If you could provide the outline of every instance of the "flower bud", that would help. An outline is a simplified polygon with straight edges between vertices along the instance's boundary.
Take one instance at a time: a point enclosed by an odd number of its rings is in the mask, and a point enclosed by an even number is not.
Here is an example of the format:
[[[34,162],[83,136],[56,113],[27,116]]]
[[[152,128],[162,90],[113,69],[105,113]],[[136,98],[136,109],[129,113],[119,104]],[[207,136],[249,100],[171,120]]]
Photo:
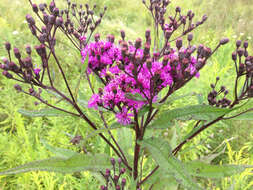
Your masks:
[[[117,185],[116,188],[116,190],[120,190],[121,189],[120,185]]]
[[[181,9],[178,5],[176,8],[176,12],[180,13],[181,11]]]
[[[118,158],[118,164],[121,164],[122,161],[121,158]]]
[[[27,68],[31,68],[32,66],[32,61],[30,57],[26,57],[24,60],[25,66]]]
[[[248,47],[248,41],[245,41],[244,44],[244,48],[247,49]]]
[[[182,39],[180,38],[176,40],[176,46],[179,50],[182,46]]]
[[[187,37],[188,41],[192,41],[193,37],[193,34],[191,32],[190,35],[189,33]]]
[[[120,173],[120,174],[124,174],[126,171],[126,169],[125,168],[121,168]]]
[[[18,48],[14,47],[13,52],[14,50],[14,54],[17,59],[20,59],[21,57],[21,55]]]
[[[45,9],[45,8],[44,4],[39,4],[39,8],[42,13]]]
[[[26,53],[29,55],[31,55],[31,46],[28,45],[24,48],[26,49]]]
[[[123,30],[120,31],[121,35],[121,37],[124,41],[125,37],[125,31]]]
[[[228,38],[224,38],[220,40],[220,45],[224,45],[229,42],[229,39]]]
[[[48,24],[49,20],[49,15],[45,13],[44,15],[43,13],[43,20],[45,24]]]
[[[122,178],[122,183],[121,181],[122,187],[124,187],[126,183],[126,179],[124,178]]]
[[[49,15],[49,22],[50,24],[54,24],[55,22],[56,17],[53,15]]]
[[[172,31],[170,30],[166,30],[165,33],[165,38],[168,39],[171,37]]]
[[[37,4],[32,4],[32,8],[35,13],[38,13],[38,8]]]
[[[207,19],[208,18],[207,15],[205,15],[202,17],[202,21],[200,22],[204,23]]]
[[[9,42],[5,42],[5,47],[7,51],[10,51],[11,47],[11,44]]]
[[[49,6],[49,9],[52,13],[55,7],[55,5],[54,1],[52,1]]]
[[[135,48],[138,49],[141,47],[142,40],[139,38],[137,40],[136,38],[135,44]]]
[[[94,37],[96,42],[98,42],[100,39],[100,34],[97,33],[97,35],[96,33]]]
[[[63,22],[63,18],[62,17],[58,17],[56,20],[56,26],[58,27],[62,26]]]
[[[232,60],[235,61],[237,60],[237,54],[238,53],[234,52],[232,54]]]
[[[146,30],[145,35],[146,40],[150,39],[150,35],[151,31],[150,30]]]
[[[115,159],[113,158],[111,158],[111,164],[114,165],[115,165]]]
[[[15,84],[14,86],[15,90],[19,91],[18,92],[22,91],[22,89],[20,85],[19,84]]]
[[[236,46],[238,49],[241,45],[241,40],[237,40],[236,42]]]
[[[59,9],[55,7],[53,10],[53,13],[55,17],[59,16]]]
[[[31,15],[27,14],[26,17],[27,22],[31,25],[34,25],[35,24],[35,20],[33,19]]]
[[[238,55],[241,57],[244,53],[244,49],[243,48],[239,48],[238,51]]]
[[[14,77],[7,71],[5,69],[2,73],[6,78],[11,79]]]

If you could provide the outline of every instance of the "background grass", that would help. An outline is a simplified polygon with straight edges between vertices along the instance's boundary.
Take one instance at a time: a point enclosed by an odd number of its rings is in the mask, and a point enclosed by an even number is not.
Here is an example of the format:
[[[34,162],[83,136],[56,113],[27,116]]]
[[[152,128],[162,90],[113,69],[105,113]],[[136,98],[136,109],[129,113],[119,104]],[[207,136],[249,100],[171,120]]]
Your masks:
[[[16,111],[20,108],[37,109],[44,107],[43,105],[34,106],[34,100],[22,94],[14,92],[13,87],[14,83],[0,75],[0,170],[11,168],[30,161],[47,158],[53,155],[41,144],[41,139],[45,139],[51,145],[72,149],[78,151],[77,147],[71,146],[69,142],[71,138],[67,134],[75,135],[80,134],[85,136],[91,132],[85,123],[70,117],[58,118],[29,118],[22,116]],[[169,11],[173,10],[178,4],[185,12],[190,9],[194,11],[196,20],[200,20],[203,14],[207,14],[209,18],[205,25],[196,30],[193,43],[203,43],[214,48],[222,36],[230,37],[231,43],[223,47],[213,57],[202,71],[200,79],[194,79],[176,94],[182,94],[193,91],[201,94],[205,102],[207,94],[210,90],[209,84],[215,81],[216,76],[220,76],[222,85],[226,85],[232,92],[234,69],[230,58],[234,47],[234,41],[238,38],[243,40],[247,39],[252,49],[253,7],[252,0],[211,0],[207,1],[197,0],[173,0]],[[195,145],[198,147],[180,155],[182,159],[187,160],[199,159],[211,154],[214,149],[216,154],[222,151],[225,145],[226,150],[213,160],[213,163],[253,164],[253,124],[248,122],[234,122],[220,123],[207,130],[192,142],[185,146],[185,150]],[[108,9],[106,16],[98,30],[102,35],[113,34],[118,38],[120,30],[125,29],[128,40],[132,40],[144,35],[146,28],[151,28],[151,20],[140,0],[100,0],[84,1],[78,0],[77,2],[97,3],[99,9],[106,5]],[[43,172],[32,172],[13,176],[0,176],[0,189],[44,189],[48,190],[59,189],[82,189],[93,190],[98,188],[97,180],[88,173],[66,175]],[[23,51],[24,44],[36,45],[37,41],[31,36],[25,21],[25,15],[31,11],[27,0],[0,0],[0,44],[9,41]],[[72,86],[77,81],[76,77],[80,71],[81,66],[78,54],[68,47],[64,46],[67,42],[59,36],[62,42],[59,46],[57,53],[63,63]],[[250,170],[244,174],[219,181],[200,181],[209,189],[227,189],[244,190],[253,188]],[[109,150],[98,138],[94,137],[87,142],[86,149],[91,152],[100,152]],[[170,140],[175,131],[169,130],[159,130],[150,135],[162,135]],[[199,101],[194,97],[177,101],[174,106],[180,106]],[[176,124],[181,132],[189,132],[190,125],[180,122]],[[0,57],[5,56],[4,45],[0,45]],[[82,84],[82,90],[89,96],[89,92],[85,90],[86,84]],[[224,144],[224,139],[229,139],[235,137],[228,144]],[[97,118],[92,111],[88,112],[90,117]],[[55,2],[63,6],[63,0]],[[50,95],[44,96],[51,97],[51,101],[56,101]],[[222,147],[216,148],[223,143]],[[228,149],[229,145],[233,148]]]

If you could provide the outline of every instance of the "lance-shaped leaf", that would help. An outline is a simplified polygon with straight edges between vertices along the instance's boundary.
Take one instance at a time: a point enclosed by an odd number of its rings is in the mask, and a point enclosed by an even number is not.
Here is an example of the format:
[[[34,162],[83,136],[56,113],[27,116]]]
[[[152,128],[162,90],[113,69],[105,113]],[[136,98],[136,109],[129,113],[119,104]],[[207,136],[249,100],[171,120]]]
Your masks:
[[[0,175],[4,175],[22,173],[32,171],[43,171],[54,172],[67,173],[71,173],[83,171],[87,171],[98,172],[106,169],[111,167],[110,163],[109,158],[107,155],[99,154],[94,155],[80,154],[76,154],[69,158],[61,158],[53,157],[48,159],[32,162],[15,168],[0,172]]]
[[[242,165],[215,165],[207,164],[203,162],[197,161],[191,161],[193,162],[185,163],[184,166],[190,175],[199,177],[214,178],[220,178],[229,177],[236,174],[240,174],[242,172],[247,168],[253,168],[253,164],[252,166]]]
[[[47,149],[54,154],[55,154],[56,157],[67,158],[69,158],[77,154],[78,154],[78,153],[71,150],[57,147],[54,147],[50,145],[43,139],[41,139],[41,141],[45,147]]]
[[[126,98],[137,101],[145,101],[147,100],[143,98],[141,94],[137,93],[134,94],[130,93],[126,93],[125,96]]]
[[[149,138],[139,142],[142,145],[150,152],[153,158],[163,171],[166,174],[176,179],[177,182],[182,185],[186,188],[192,190],[198,190],[203,189],[198,186],[187,172],[187,171],[182,163],[172,155],[171,154],[171,150],[169,147],[169,143],[159,138]]]
[[[61,116],[61,117],[65,116],[69,116],[71,115],[62,111],[50,108],[45,108],[47,109],[35,110],[30,111],[32,110],[19,109],[18,112],[23,115],[30,117],[41,117],[45,116],[50,117],[54,117]]]

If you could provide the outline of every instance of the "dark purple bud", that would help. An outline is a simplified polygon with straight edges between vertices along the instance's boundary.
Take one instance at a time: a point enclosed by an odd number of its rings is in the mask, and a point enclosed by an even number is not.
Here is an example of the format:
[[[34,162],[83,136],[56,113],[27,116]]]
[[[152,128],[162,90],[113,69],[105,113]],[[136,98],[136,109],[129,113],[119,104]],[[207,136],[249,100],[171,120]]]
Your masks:
[[[221,87],[220,91],[223,92],[226,90],[225,87],[226,86],[221,86]]]
[[[181,9],[178,5],[176,8],[176,12],[179,12],[180,14],[181,10]]]
[[[148,69],[151,69],[152,67],[152,61],[149,57],[149,59],[147,59],[146,64]]]
[[[26,57],[24,60],[25,66],[27,68],[31,68],[32,66],[32,61],[30,57]]]
[[[53,13],[55,17],[59,16],[59,9],[55,7],[53,10]]]
[[[28,45],[24,48],[26,49],[26,53],[29,55],[31,55],[31,46]]]
[[[146,30],[145,35],[146,40],[149,39],[150,39],[151,30],[150,32],[150,30]]]
[[[105,190],[105,186],[103,184],[100,188],[101,190]]]
[[[50,24],[54,24],[55,22],[56,17],[53,15],[49,15],[49,22]]]
[[[11,44],[9,42],[5,42],[5,47],[7,51],[10,51],[11,47]]]
[[[247,57],[248,57],[248,52],[245,47],[244,56]]]
[[[230,92],[228,90],[225,90],[224,95],[226,95]]]
[[[241,57],[244,53],[244,49],[243,48],[239,48],[238,51],[238,55]]]
[[[166,30],[165,33],[165,38],[168,39],[171,37],[172,31],[170,30]]]
[[[202,20],[201,22],[204,23],[207,19],[208,18],[207,15],[203,15]]]
[[[220,77],[216,77],[216,81],[219,81],[220,79]]]
[[[5,69],[2,73],[6,78],[11,79],[14,77],[7,71]]]
[[[96,33],[94,37],[96,42],[98,42],[100,39],[100,34],[98,32],[97,35]]]
[[[180,38],[176,40],[176,46],[179,50],[182,46],[182,38]]]
[[[122,161],[121,158],[118,158],[118,162],[120,165]]]
[[[126,170],[125,168],[121,168],[120,173],[123,174],[127,171]]]
[[[114,165],[115,165],[115,159],[113,158],[111,158],[111,164]]]
[[[63,18],[62,17],[58,17],[56,20],[56,25],[57,27],[62,26],[63,22]]]
[[[120,185],[117,185],[116,188],[116,190],[120,190],[121,189]]]
[[[122,181],[121,185],[122,183],[122,187],[124,187],[126,183],[126,179],[124,178],[123,177]]]
[[[21,55],[18,48],[14,47],[13,52],[14,50],[14,54],[17,59],[20,59],[21,57]]]
[[[45,13],[44,15],[43,13],[43,19],[45,24],[48,24],[49,20],[49,15]]]
[[[121,35],[121,37],[124,41],[125,37],[125,31],[123,30],[120,31]]]
[[[191,33],[187,35],[189,36],[187,37],[188,41],[192,41],[193,37],[193,34]]]
[[[228,38],[224,38],[220,40],[220,44],[223,45],[224,45],[229,42],[229,39]]]
[[[209,85],[212,86],[210,87],[214,89],[215,87],[215,85],[214,84]]]
[[[32,8],[35,13],[38,13],[38,8],[37,4],[32,4]]]
[[[235,61],[237,60],[237,54],[238,53],[234,52],[232,54],[232,60]]]
[[[236,42],[236,46],[238,49],[241,45],[241,40],[237,40]]]
[[[49,6],[49,9],[52,13],[55,7],[55,5],[54,1],[52,1]]]
[[[34,25],[35,24],[35,20],[33,19],[31,15],[27,14],[26,17],[27,22],[31,25]]]
[[[14,86],[15,90],[19,91],[18,92],[22,91],[22,89],[20,85],[16,84]]]
[[[39,8],[41,12],[42,10],[42,13],[45,9],[45,5],[43,4],[39,4]]]
[[[114,177],[114,181],[117,185],[118,179],[119,181],[119,177],[120,176],[116,175]]]
[[[142,41],[140,38],[137,38],[135,42],[135,48],[138,49],[141,47]]]
[[[244,44],[244,48],[247,49],[248,47],[248,41],[245,41]]]

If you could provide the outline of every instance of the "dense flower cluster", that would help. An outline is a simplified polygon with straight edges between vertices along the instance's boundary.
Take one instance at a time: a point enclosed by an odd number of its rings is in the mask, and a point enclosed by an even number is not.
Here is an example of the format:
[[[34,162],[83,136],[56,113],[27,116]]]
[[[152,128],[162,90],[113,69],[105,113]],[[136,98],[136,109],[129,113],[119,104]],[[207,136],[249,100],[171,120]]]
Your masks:
[[[182,81],[193,76],[199,77],[198,71],[201,67],[197,63],[197,57],[192,54],[197,48],[194,46],[182,47],[182,39],[177,40],[177,49],[168,48],[163,53],[163,55],[159,52],[150,53],[150,32],[147,30],[146,41],[142,49],[142,39],[137,39],[134,45],[123,40],[119,42],[119,45],[114,44],[114,37],[110,35],[106,41],[101,41],[98,34],[95,37],[95,42],[88,44],[82,51],[82,61],[84,61],[88,55],[88,68],[87,70],[89,74],[93,73],[97,75],[105,85],[103,90],[100,89],[99,93],[93,95],[90,100],[88,106],[97,109],[99,105],[110,110],[118,109],[116,117],[120,123],[125,125],[131,123],[131,118],[135,110],[137,112],[144,104],[157,101],[157,95],[162,89],[175,83],[182,83]],[[201,45],[198,50],[198,56],[200,59],[204,57],[203,52],[208,55],[209,49]]]

